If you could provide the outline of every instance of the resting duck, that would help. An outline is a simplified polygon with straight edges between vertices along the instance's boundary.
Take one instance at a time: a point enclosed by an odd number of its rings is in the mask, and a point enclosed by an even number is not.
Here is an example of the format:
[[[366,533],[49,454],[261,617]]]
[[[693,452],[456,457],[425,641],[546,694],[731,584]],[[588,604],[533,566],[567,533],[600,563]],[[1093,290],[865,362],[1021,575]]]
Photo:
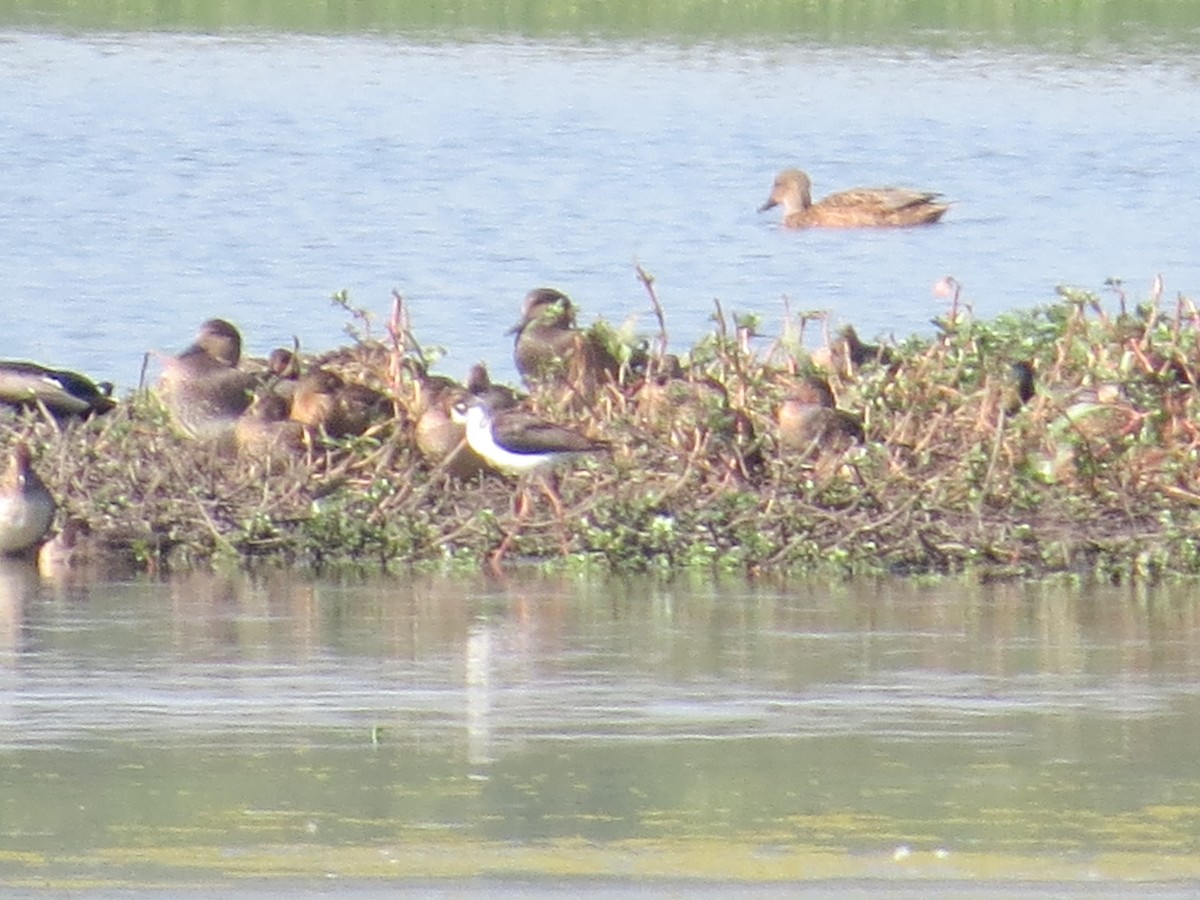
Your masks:
[[[424,404],[415,418],[414,438],[415,446],[429,464],[439,467],[451,476],[462,479],[473,479],[488,468],[487,463],[466,444],[466,434],[464,425],[453,420],[452,413],[454,406],[466,401],[470,395],[466,389],[458,385],[434,385],[423,393]]]
[[[724,471],[724,477],[749,480],[755,477],[763,463],[759,440],[749,416],[730,402],[729,390],[718,380],[686,367],[675,354],[665,354],[658,360],[653,372],[636,383],[631,394],[639,413],[652,428],[665,430],[670,445],[689,454],[705,446],[715,469]]]
[[[285,466],[291,456],[299,457],[305,451],[307,436],[307,427],[289,418],[290,404],[286,398],[269,390],[264,390],[257,394],[247,410],[237,419],[234,428],[234,437],[238,451],[247,457],[265,459],[275,471]]]
[[[237,368],[241,357],[241,335],[235,326],[223,319],[211,319],[202,324],[192,345],[178,355],[167,360],[158,384],[158,393],[178,425],[193,436],[204,437],[219,435],[232,429],[238,417],[248,408],[261,378]]]
[[[808,452],[823,448],[843,450],[864,440],[864,431],[861,421],[850,413],[837,409],[832,391],[827,381],[815,374],[799,380],[788,388],[785,398],[776,411],[779,442],[783,449]]]
[[[472,366],[468,373],[465,387],[467,392],[487,404],[490,409],[497,410],[513,408],[519,405],[522,399],[521,395],[508,386],[493,382],[485,363],[479,362]]]
[[[555,289],[542,287],[530,291],[524,301],[521,321],[509,331],[515,335],[514,352],[516,367],[527,385],[554,384],[571,387],[589,396],[603,383],[616,380],[619,372],[619,362],[597,334],[576,327],[575,307],[567,295]]]
[[[267,356],[266,365],[270,390],[284,399],[289,406],[294,395],[296,385],[302,373],[300,358],[298,352],[284,348],[276,348]]]
[[[291,419],[334,438],[362,435],[375,423],[392,417],[395,411],[392,402],[385,394],[363,385],[346,381],[332,370],[318,367],[310,370],[297,381],[291,400]]]
[[[896,354],[886,346],[879,344],[869,344],[862,341],[853,326],[846,324],[838,333],[836,337],[825,346],[818,349],[812,353],[812,363],[819,368],[835,372],[844,377],[853,377],[857,371],[865,366],[876,364],[890,368],[898,364]]]
[[[65,370],[52,369],[35,363],[22,361],[0,361],[0,403],[20,408],[34,408],[43,407],[56,417],[80,416],[84,418],[110,411],[117,403],[111,398],[112,384],[107,382],[97,384],[81,374]]]
[[[889,227],[921,225],[938,221],[950,206],[937,201],[941,194],[893,187],[856,188],[832,194],[814,203],[811,194],[811,181],[806,173],[798,169],[786,169],[776,177],[769,197],[758,211],[765,211],[779,205],[783,206],[782,224],[787,228],[820,227]]]
[[[31,466],[31,454],[27,444],[20,442],[14,446],[10,465],[0,482],[0,554],[9,555],[23,554],[39,544],[48,532],[56,511],[56,501]]]

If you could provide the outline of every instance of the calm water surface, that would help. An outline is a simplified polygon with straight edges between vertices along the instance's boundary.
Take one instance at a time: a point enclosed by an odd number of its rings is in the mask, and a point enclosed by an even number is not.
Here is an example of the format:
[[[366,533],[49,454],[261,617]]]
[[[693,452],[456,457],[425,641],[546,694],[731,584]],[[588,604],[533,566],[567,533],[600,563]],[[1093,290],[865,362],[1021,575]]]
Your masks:
[[[981,314],[1048,302],[1058,282],[1096,288],[1113,275],[1143,298],[1156,271],[1164,275],[1168,296],[1200,293],[1194,226],[1200,171],[1190,164],[1200,106],[1195,53],[1175,47],[1093,48],[1061,55],[994,48],[824,47],[764,40],[678,46],[617,41],[425,40],[378,36],[206,36],[142,33],[45,34],[9,30],[0,40],[0,268],[5,278],[5,324],[0,353],[77,367],[131,388],[146,349],[179,350],[206,316],[225,315],[243,326],[250,351],[262,353],[297,336],[313,351],[339,344],[347,316],[327,303],[330,293],[347,287],[353,302],[385,316],[393,288],[407,295],[419,339],[448,348],[441,369],[457,376],[479,358],[511,378],[510,326],[529,287],[551,283],[570,292],[591,317],[652,327],[635,263],[656,274],[674,344],[683,349],[709,330],[715,297],[729,310],[761,312],[767,336],[779,334],[786,297],[792,310],[827,309],[871,335],[908,336],[945,308],[929,294],[934,280],[953,272]],[[939,228],[871,233],[783,233],[770,214],[755,214],[778,167],[807,167],[819,193],[859,184],[897,182],[942,190],[956,205]]]
[[[29,892],[148,888],[177,897],[194,888],[256,896],[298,895],[289,885],[344,884],[370,895],[372,878],[419,893],[429,879],[481,878],[478,890],[540,897],[557,892],[638,895],[632,884],[657,885],[655,896],[690,895],[689,878],[721,897],[733,883],[780,893],[803,882],[821,896],[849,897],[907,888],[967,896],[1042,896],[1021,881],[1052,882],[1053,893],[1178,895],[1200,887],[1200,611],[1192,592],[862,582],[840,586],[554,579],[515,575],[508,582],[420,579],[357,584],[305,583],[288,576],[71,586],[42,583],[31,570],[10,566],[0,572],[0,885]]]

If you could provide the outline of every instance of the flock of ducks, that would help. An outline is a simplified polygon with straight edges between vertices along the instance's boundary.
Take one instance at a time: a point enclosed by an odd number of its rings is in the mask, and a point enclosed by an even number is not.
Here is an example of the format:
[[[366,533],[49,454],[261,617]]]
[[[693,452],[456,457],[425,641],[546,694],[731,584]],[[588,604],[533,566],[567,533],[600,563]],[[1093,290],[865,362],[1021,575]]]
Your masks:
[[[523,408],[521,394],[491,381],[483,364],[475,365],[464,384],[430,373],[406,356],[415,396],[405,397],[348,380],[325,364],[303,370],[297,350],[275,349],[266,360],[244,365],[241,332],[225,319],[204,321],[190,347],[166,360],[154,391],[178,428],[193,438],[233,443],[237,451],[286,464],[288,459],[312,449],[313,441],[362,435],[379,423],[404,419],[411,425],[416,449],[449,474],[465,478],[490,470],[527,480],[536,475],[561,522],[563,512],[552,471],[567,458],[609,451],[609,443],[537,417]],[[528,387],[568,386],[572,396],[586,399],[646,363],[636,358],[620,360],[596,331],[577,327],[575,306],[563,292],[543,286],[525,296],[521,321],[513,328],[515,365]],[[809,176],[796,168],[780,173],[762,210],[782,205],[784,227],[892,227],[935,223],[949,208],[934,193],[898,188],[859,188],[837,193],[813,203]],[[104,414],[116,406],[111,384],[94,382],[82,375],[22,361],[0,361],[0,402],[60,420]],[[35,552],[51,530],[58,504],[32,467],[30,446],[18,441],[0,487],[0,555],[23,555]],[[828,383],[812,375],[798,379],[777,411],[780,445],[795,450],[819,444],[847,445],[863,439],[862,423],[837,408]],[[844,351],[858,364],[888,351],[864,344],[847,328],[843,338]],[[668,358],[654,378],[657,384],[684,377],[676,359]],[[522,489],[516,511],[522,516],[529,500]],[[506,551],[512,532],[492,557],[496,562]],[[721,391],[718,384],[691,389]]]

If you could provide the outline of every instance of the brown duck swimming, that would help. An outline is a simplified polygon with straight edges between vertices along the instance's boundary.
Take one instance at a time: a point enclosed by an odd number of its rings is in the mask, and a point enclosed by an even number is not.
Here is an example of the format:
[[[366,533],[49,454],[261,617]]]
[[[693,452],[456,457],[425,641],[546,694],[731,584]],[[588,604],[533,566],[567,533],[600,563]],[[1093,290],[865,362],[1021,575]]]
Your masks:
[[[901,227],[933,223],[939,220],[950,206],[937,201],[941,194],[894,187],[856,188],[832,194],[814,203],[812,199],[811,182],[807,174],[799,169],[786,169],[776,177],[769,198],[760,208],[760,213],[781,204],[783,208],[782,224],[789,228],[818,227]]]

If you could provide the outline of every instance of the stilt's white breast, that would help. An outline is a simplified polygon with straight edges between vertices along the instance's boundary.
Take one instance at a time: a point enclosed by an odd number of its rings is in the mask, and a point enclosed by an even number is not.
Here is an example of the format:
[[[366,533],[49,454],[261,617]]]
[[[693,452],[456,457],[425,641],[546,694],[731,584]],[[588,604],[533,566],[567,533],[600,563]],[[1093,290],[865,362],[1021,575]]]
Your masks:
[[[520,453],[514,452],[498,444],[493,436],[491,417],[487,409],[480,405],[472,405],[466,409],[466,435],[468,444],[473,450],[497,469],[508,474],[519,475],[528,473],[553,462],[558,454],[550,453]]]

